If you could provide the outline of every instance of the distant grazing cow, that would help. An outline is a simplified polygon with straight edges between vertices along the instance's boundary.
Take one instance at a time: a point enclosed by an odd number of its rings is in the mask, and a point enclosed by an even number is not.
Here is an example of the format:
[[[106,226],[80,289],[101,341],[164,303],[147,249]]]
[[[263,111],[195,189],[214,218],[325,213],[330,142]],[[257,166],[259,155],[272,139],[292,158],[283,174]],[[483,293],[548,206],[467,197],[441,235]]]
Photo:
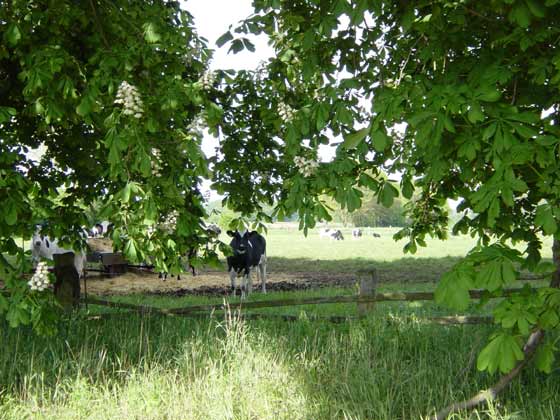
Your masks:
[[[230,244],[234,255],[227,257],[228,271],[230,275],[233,296],[236,292],[236,286],[235,281],[238,274],[243,274],[241,285],[241,297],[244,298],[252,292],[252,285],[251,270],[257,267],[257,280],[260,277],[262,288],[262,292],[266,294],[266,242],[265,238],[255,231],[249,232],[227,231],[227,234],[232,237]]]
[[[362,237],[362,230],[357,228],[352,230],[352,237],[354,238],[358,238]]]
[[[113,227],[113,224],[107,221],[101,221],[103,222],[96,223],[92,228],[90,234],[91,237],[96,238],[101,237],[105,237],[109,236],[112,231]]]
[[[380,238],[381,236],[380,234],[373,232],[372,235],[373,237]]]
[[[331,235],[331,229],[328,228],[324,228],[320,230],[319,235],[321,237],[330,237]]]
[[[32,261],[34,269],[42,257],[53,261],[53,255],[58,254],[62,254],[70,252],[74,252],[74,265],[80,278],[85,275],[86,256],[85,252],[77,251],[62,247],[58,245],[58,240],[50,238],[41,234],[37,231],[33,235],[31,243]]]
[[[341,230],[337,229],[334,229],[330,231],[329,235],[331,239],[336,240],[344,240]]]

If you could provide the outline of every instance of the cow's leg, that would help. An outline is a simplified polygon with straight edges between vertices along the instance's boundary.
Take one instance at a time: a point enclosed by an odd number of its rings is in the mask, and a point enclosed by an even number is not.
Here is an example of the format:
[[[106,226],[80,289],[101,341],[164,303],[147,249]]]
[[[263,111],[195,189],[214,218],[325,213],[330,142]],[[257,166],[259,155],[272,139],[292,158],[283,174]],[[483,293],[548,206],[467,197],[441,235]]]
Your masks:
[[[230,276],[231,287],[232,291],[232,295],[235,296],[236,292],[236,280],[237,274],[234,268],[231,268],[229,272]]]
[[[262,289],[262,293],[266,293],[266,257],[264,254],[261,258],[261,261],[258,267],[258,271],[260,272],[261,281]]]
[[[251,270],[249,268],[247,275],[247,295],[250,295],[252,292],[252,285],[253,283],[251,274]]]

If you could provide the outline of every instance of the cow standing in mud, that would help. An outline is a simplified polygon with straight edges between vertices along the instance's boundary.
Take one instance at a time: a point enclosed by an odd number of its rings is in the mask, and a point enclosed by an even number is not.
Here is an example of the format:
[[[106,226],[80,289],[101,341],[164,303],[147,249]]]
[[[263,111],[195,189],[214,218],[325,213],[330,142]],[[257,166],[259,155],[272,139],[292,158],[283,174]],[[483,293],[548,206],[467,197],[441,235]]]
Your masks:
[[[227,234],[232,237],[230,244],[234,255],[227,257],[228,271],[230,275],[233,296],[236,292],[236,282],[237,275],[242,274],[241,289],[241,297],[244,298],[252,292],[252,285],[251,270],[257,267],[257,278],[260,278],[263,293],[266,293],[266,241],[264,237],[255,231],[249,232],[227,231]]]

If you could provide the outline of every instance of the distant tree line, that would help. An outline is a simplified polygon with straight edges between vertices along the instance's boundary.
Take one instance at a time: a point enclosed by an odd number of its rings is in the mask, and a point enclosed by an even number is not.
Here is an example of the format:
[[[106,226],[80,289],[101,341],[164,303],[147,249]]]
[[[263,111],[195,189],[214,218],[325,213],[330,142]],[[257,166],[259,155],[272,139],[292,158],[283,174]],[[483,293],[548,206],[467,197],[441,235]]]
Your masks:
[[[347,209],[341,209],[339,205],[333,201],[326,200],[328,205],[332,209],[331,214],[334,222],[341,223],[346,226],[367,227],[383,227],[390,226],[403,227],[408,225],[409,221],[405,214],[405,203],[399,199],[395,199],[392,206],[388,208],[377,202],[376,198],[372,197],[365,198],[361,208],[349,213]],[[209,222],[217,224],[223,228],[227,228],[231,221],[240,216],[235,212],[222,206],[221,200],[217,200],[208,203],[206,209],[209,215]],[[282,221],[298,221],[297,213],[283,219]],[[267,207],[263,205],[263,211],[268,214],[273,214],[272,206]],[[277,222],[277,217],[272,219]]]

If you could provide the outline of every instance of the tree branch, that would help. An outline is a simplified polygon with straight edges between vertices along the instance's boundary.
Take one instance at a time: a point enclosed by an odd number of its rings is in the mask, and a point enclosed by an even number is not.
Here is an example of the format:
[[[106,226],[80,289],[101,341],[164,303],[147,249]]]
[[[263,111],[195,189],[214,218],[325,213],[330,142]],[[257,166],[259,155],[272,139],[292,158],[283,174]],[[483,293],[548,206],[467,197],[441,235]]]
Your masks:
[[[490,388],[481,391],[470,399],[461,402],[455,403],[439,411],[436,415],[431,418],[434,420],[445,420],[449,414],[462,410],[465,410],[473,408],[483,403],[494,400],[499,393],[508,386],[511,382],[521,371],[529,361],[534,354],[544,335],[544,330],[538,329],[530,335],[524,347],[524,359],[515,366],[510,372],[503,376]]]
[[[517,364],[510,372],[500,378],[491,388],[481,391],[470,399],[461,402],[455,403],[439,411],[436,415],[431,418],[434,420],[444,420],[450,414],[457,411],[471,409],[483,403],[494,400],[501,391],[506,388],[528,363],[544,337],[544,331],[541,329],[536,329],[529,337],[523,349],[524,355],[524,359]],[[555,288],[560,288],[560,240],[554,239],[552,248],[553,254],[553,262],[556,268],[550,283],[550,287]]]
[[[89,1],[92,10],[93,12],[94,18],[100,34],[106,47],[110,50],[110,45],[106,37],[102,27],[98,18],[97,12],[95,6],[92,0]]]

